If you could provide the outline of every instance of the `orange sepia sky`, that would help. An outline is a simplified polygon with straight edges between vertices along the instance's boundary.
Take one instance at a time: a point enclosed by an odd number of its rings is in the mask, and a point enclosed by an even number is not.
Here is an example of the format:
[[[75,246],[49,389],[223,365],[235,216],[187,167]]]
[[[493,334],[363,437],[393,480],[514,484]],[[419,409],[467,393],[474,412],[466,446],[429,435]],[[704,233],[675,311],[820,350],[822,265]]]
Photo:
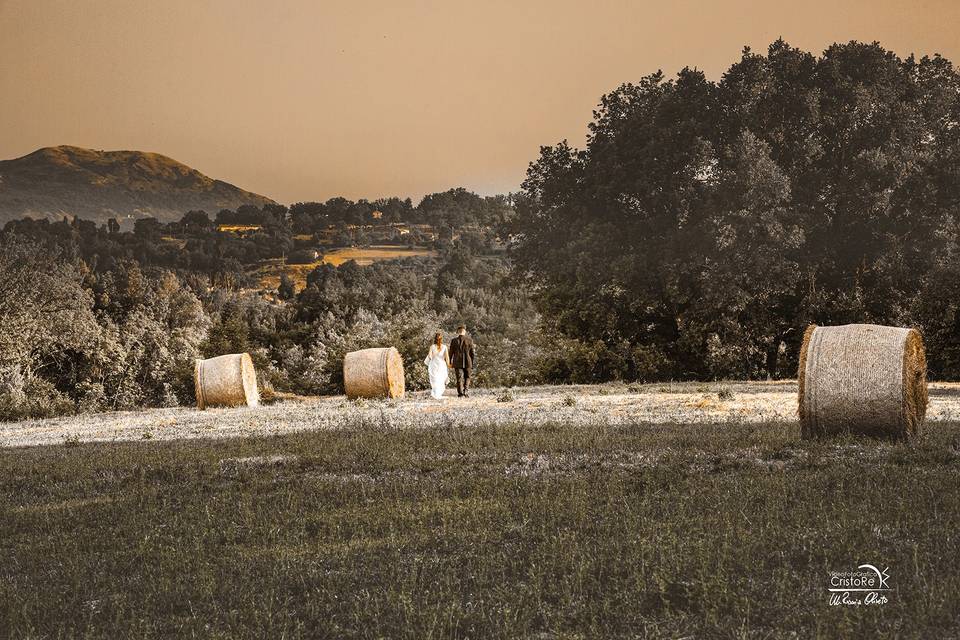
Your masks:
[[[661,69],[670,76],[684,66],[698,67],[716,80],[746,44],[761,51],[781,34],[790,44],[818,53],[834,41],[877,40],[902,55],[939,53],[960,62],[960,4],[959,0],[623,1],[456,1],[272,0],[0,0],[0,160],[20,156],[44,146],[69,144],[100,149],[136,149],[166,154],[212,176],[287,203],[333,197],[418,196],[461,185],[485,194],[515,190],[540,146],[566,138],[580,146],[599,96],[621,84]]]

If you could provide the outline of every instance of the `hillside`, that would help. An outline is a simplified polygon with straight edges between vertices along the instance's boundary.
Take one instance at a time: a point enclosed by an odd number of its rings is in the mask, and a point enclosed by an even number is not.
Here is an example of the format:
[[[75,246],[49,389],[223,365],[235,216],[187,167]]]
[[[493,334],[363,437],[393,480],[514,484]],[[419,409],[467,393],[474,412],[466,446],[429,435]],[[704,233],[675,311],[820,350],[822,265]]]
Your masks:
[[[231,184],[211,178],[188,166],[160,154],[137,151],[100,151],[68,146],[42,148],[24,157],[0,162],[0,223],[26,216],[56,219],[68,215],[103,222],[112,217],[122,220],[152,216],[164,221],[177,220],[188,210],[204,210],[212,214],[224,208],[233,209],[245,204],[260,206],[274,202],[268,198],[243,190]]]

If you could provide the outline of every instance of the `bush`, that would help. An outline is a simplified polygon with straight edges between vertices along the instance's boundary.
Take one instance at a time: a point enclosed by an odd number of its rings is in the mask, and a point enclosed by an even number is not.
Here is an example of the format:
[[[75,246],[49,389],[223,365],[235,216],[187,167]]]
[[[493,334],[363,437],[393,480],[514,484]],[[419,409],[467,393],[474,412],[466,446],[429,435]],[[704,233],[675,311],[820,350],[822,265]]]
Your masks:
[[[58,390],[48,381],[37,378],[32,378],[23,385],[22,393],[8,391],[0,393],[0,421],[15,421],[28,419],[47,418],[76,413],[77,408],[74,402],[67,396]]]
[[[622,352],[610,348],[602,341],[583,342],[579,340],[556,336],[550,342],[553,348],[544,348],[540,360],[540,372],[545,381],[559,384],[568,383],[589,384],[625,378],[628,372],[629,362]]]
[[[317,251],[312,249],[299,249],[291,252],[286,259],[287,264],[311,264],[317,261],[319,257]]]

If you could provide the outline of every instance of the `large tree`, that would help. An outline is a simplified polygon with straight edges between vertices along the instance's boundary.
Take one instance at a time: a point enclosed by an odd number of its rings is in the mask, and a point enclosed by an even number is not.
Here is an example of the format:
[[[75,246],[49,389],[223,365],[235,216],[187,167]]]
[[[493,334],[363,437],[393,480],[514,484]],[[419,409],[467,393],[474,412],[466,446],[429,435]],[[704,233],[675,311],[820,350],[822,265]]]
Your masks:
[[[641,378],[774,375],[793,365],[794,348],[785,362],[778,357],[785,345],[796,347],[804,324],[861,321],[923,324],[936,341],[952,339],[931,310],[927,280],[950,269],[957,250],[960,81],[954,67],[941,57],[902,60],[876,43],[833,45],[819,58],[777,40],[764,56],[746,50],[717,83],[686,68],[672,81],[657,73],[603,96],[583,151],[563,143],[544,149],[528,171],[513,228],[512,252],[520,275],[532,282],[551,330],[616,354],[624,364],[617,375]]]

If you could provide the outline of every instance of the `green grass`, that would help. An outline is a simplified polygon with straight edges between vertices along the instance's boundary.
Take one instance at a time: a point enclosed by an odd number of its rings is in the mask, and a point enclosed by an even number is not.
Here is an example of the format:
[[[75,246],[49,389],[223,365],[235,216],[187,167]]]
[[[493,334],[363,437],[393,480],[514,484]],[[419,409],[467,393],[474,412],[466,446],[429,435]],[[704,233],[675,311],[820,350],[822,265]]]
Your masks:
[[[491,637],[942,637],[960,634],[958,526],[960,519],[960,424],[939,425],[922,443],[912,445],[849,441],[801,442],[790,425],[575,427],[560,425],[425,430],[367,429],[305,433],[267,439],[89,444],[0,451],[0,637],[405,637],[412,638]],[[891,568],[890,603],[871,607],[828,607],[828,570],[851,571],[864,561]],[[235,459],[271,455],[258,463]]]

